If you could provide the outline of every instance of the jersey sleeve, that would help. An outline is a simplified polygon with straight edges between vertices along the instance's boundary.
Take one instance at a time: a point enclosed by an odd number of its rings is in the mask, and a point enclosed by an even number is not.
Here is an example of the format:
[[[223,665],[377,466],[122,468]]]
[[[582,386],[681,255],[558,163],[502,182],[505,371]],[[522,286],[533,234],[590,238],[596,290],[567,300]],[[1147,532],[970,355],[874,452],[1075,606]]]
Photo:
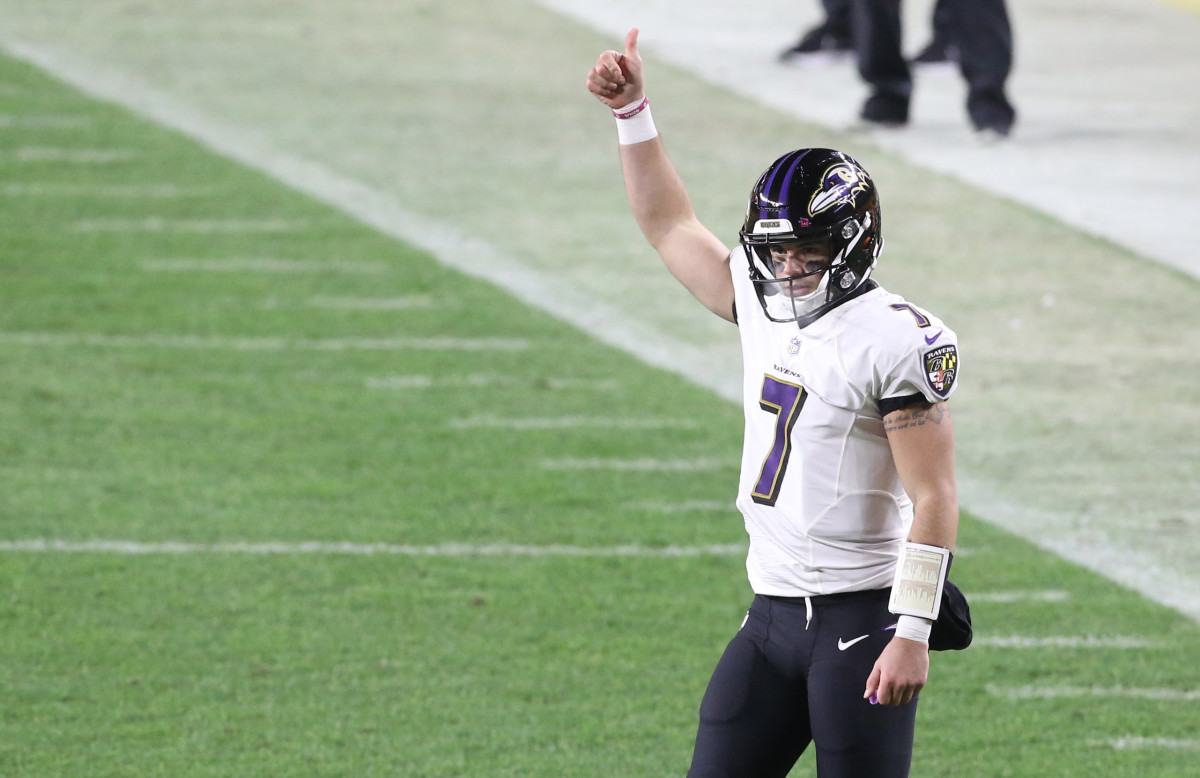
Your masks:
[[[909,402],[923,399],[931,403],[945,402],[956,389],[959,370],[959,359],[957,337],[949,328],[941,327],[918,330],[917,336],[903,345],[899,358],[892,369],[882,377],[879,401],[881,410],[885,412],[903,407]]]

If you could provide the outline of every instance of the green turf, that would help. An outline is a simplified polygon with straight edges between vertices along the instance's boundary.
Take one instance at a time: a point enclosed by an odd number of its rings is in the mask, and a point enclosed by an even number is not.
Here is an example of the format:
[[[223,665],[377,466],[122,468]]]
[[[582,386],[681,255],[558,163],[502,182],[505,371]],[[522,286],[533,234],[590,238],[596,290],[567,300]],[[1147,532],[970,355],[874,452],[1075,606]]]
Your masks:
[[[637,361],[310,200],[118,110],[83,98],[25,66],[0,58],[0,115],[70,114],[90,120],[77,128],[0,128],[0,184],[173,184],[197,193],[167,199],[92,195],[0,195],[0,511],[3,540],[260,541],[685,546],[742,541],[741,521],[732,510],[655,511],[653,503],[731,502],[740,436],[739,409],[709,393]],[[750,599],[740,557],[667,558],[158,555],[0,553],[0,776],[663,776],[685,772],[702,686]],[[1200,688],[1196,624],[966,516],[954,576],[968,592],[1056,589],[1070,593],[1067,603],[977,603],[978,636],[1136,635],[1155,642],[1149,649],[974,649],[937,657],[921,709],[914,775],[1185,776],[1194,772],[1194,751],[1161,749],[1115,751],[1101,741],[1130,736],[1194,740],[1197,702],[1115,698],[1008,700],[988,687]],[[145,262],[233,257],[359,263],[375,272],[264,273],[154,272]],[[588,428],[545,431],[457,429],[453,421],[485,414],[519,419],[572,415],[696,421],[653,430]],[[296,231],[239,234],[80,232],[84,220],[282,220]],[[313,348],[316,340],[398,338],[520,338],[529,348],[456,351]],[[572,471],[545,468],[546,461],[593,457],[714,460],[715,469],[690,472]],[[83,165],[20,160],[20,148],[136,149],[130,161]],[[431,297],[435,307],[377,311],[330,309],[313,303],[321,297],[401,298]],[[373,380],[416,375],[437,377],[505,376],[504,382],[376,389]],[[222,338],[189,349],[152,344],[150,337]],[[272,339],[277,349],[219,347],[240,339]],[[811,754],[793,774],[813,775]]]

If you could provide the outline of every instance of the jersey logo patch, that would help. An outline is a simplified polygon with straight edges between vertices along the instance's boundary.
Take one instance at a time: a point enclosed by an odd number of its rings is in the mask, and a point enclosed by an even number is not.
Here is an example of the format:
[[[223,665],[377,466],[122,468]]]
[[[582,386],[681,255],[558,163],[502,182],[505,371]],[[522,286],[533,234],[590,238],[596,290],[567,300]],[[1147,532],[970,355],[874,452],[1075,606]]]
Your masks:
[[[928,352],[924,355],[924,365],[926,377],[931,388],[936,395],[942,398],[948,397],[952,390],[957,377],[958,359],[956,345],[949,344]]]

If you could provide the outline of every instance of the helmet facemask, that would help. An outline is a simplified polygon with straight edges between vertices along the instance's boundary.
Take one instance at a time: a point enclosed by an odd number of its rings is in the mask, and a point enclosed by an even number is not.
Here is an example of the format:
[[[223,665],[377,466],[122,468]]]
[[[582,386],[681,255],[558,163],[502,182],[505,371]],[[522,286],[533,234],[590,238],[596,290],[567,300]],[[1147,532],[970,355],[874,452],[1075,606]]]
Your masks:
[[[751,262],[759,271],[753,282],[767,317],[774,322],[793,322],[814,311],[827,301],[829,273],[831,267],[829,241],[823,237],[806,241],[791,241],[769,240],[762,244],[752,244],[746,248],[754,254]],[[789,261],[788,256],[802,258]]]

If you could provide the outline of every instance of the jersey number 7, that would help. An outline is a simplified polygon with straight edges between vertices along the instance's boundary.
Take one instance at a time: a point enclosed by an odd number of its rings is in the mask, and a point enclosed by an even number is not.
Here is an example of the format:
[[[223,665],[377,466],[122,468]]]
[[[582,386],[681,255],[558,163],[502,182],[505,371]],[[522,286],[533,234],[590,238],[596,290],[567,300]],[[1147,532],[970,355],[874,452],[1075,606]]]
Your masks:
[[[802,386],[777,379],[769,375],[765,375],[759,404],[762,409],[777,416],[773,445],[764,460],[759,477],[751,495],[754,502],[770,506],[774,505],[778,497],[791,452],[790,435],[806,398],[806,392]]]

